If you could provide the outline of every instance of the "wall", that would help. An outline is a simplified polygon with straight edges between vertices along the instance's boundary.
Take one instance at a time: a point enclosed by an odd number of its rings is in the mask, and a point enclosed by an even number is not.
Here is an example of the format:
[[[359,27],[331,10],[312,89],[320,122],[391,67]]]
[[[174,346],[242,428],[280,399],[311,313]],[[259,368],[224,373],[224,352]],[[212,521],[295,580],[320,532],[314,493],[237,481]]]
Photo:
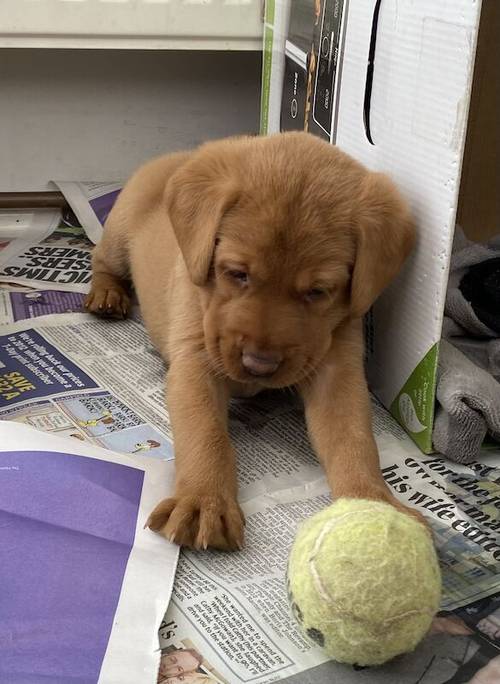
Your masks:
[[[242,133],[256,133],[258,129],[260,90],[260,52],[128,51],[3,49],[0,54],[0,192],[39,190],[47,189],[49,179],[110,180],[124,178],[144,160],[161,153],[195,146],[207,139]]]

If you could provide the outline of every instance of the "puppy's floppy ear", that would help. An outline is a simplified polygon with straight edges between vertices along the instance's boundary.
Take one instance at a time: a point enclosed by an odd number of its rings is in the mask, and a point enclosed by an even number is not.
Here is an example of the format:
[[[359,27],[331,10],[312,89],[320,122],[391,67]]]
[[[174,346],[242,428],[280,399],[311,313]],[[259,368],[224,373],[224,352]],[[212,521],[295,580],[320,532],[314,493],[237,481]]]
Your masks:
[[[362,182],[361,192],[355,218],[356,254],[351,283],[351,316],[360,317],[366,313],[383,290],[398,273],[415,242],[415,230],[409,208],[389,178],[380,173],[369,173]]]
[[[237,194],[230,180],[217,165],[196,156],[176,171],[167,183],[164,197],[168,214],[177,240],[192,282],[200,287],[208,281],[219,226],[224,214],[237,200]]]

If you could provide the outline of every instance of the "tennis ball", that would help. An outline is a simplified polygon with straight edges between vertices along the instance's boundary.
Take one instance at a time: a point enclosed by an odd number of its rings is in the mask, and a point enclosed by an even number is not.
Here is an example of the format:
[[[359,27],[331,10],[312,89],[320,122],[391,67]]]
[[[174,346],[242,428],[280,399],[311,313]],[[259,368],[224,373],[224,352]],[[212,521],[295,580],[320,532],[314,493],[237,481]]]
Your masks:
[[[300,527],[289,557],[287,587],[293,614],[306,635],[324,649],[336,661],[363,666],[379,665],[400,654],[412,651],[427,632],[440,603],[441,581],[439,565],[430,532],[415,519],[382,502],[358,499],[339,499],[335,503],[304,522]]]

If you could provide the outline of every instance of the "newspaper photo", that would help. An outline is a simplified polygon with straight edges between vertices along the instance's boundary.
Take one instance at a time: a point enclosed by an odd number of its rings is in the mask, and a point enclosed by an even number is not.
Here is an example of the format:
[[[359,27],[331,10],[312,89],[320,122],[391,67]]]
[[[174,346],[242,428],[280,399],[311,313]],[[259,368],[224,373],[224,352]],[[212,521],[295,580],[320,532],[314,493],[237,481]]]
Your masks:
[[[28,427],[0,421],[0,474],[2,478],[2,495],[0,505],[0,542],[3,553],[0,574],[2,590],[2,639],[0,665],[0,682],[94,682],[98,684],[155,683],[160,661],[157,640],[157,629],[171,593],[179,548],[143,528],[152,506],[172,490],[172,473],[167,463],[151,459],[135,459],[71,440],[47,435]]]
[[[81,293],[52,290],[35,289],[19,286],[13,286],[9,288],[5,287],[0,288],[0,326],[22,320],[34,318],[50,314],[77,313],[83,310],[85,295]]]

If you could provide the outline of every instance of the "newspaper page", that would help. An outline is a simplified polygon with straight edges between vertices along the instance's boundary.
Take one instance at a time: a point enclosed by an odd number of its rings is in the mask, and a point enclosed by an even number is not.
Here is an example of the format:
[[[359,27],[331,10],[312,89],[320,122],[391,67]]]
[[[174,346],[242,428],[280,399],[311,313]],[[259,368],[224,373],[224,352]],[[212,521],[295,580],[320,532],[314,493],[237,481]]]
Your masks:
[[[101,321],[85,314],[42,316],[34,321],[23,321],[0,328],[0,419],[18,421],[49,432],[71,437],[126,454],[145,454],[160,459],[172,460],[173,456],[170,427],[163,400],[163,362],[152,346],[141,323],[132,319],[115,326],[111,322]]]
[[[84,294],[89,291],[91,278],[91,250],[93,246],[81,228],[65,226],[57,219],[43,237],[27,235],[26,238],[16,240],[0,252],[0,283],[23,285],[44,290],[54,290]]]
[[[62,193],[85,231],[88,237],[94,244],[98,243],[102,235],[102,228],[123,186],[123,182],[95,182],[91,181],[83,182],[55,180],[54,183]]]
[[[2,591],[2,641],[0,665],[0,682],[69,682],[75,680],[103,684],[152,683],[156,681],[160,657],[157,641],[157,631],[172,588],[179,549],[143,527],[153,505],[171,491],[172,473],[168,463],[152,459],[123,456],[76,441],[43,434],[28,427],[0,421],[0,472],[2,476],[2,495],[0,505],[0,540],[3,551],[0,572]]]
[[[299,522],[330,503],[330,494],[321,469],[308,442],[300,402],[288,393],[266,393],[254,399],[233,401],[230,413],[230,432],[237,449],[241,503],[247,517],[246,548],[235,554],[184,551],[181,556],[172,599],[160,629],[161,660],[159,682],[172,684],[182,681],[262,684],[291,678],[297,682],[359,682],[359,671],[329,662],[323,652],[304,638],[290,616],[284,580],[287,557]],[[50,315],[1,327],[0,419],[23,422],[43,430],[72,437],[140,458],[141,454],[169,461],[173,458],[170,425],[164,402],[164,363],[151,344],[139,317],[122,322],[97,320],[85,314]],[[499,667],[500,651],[500,451],[487,451],[480,462],[464,467],[434,456],[424,456],[379,404],[374,404],[374,423],[384,476],[399,498],[423,511],[433,528],[443,571],[443,605],[433,631],[414,653],[376,670],[368,670],[365,681],[401,684],[440,684],[471,680],[479,671]],[[452,679],[462,670],[472,673],[468,679]]]
[[[307,643],[290,618],[283,580],[289,550],[299,521],[330,503],[328,487],[307,438],[301,407],[286,396],[261,395],[256,400],[233,403],[230,422],[232,437],[239,451],[240,498],[247,517],[247,539],[245,551],[233,554],[182,552],[173,598],[160,632],[162,659],[159,682],[176,684],[175,671],[182,659],[184,681],[263,684],[289,678],[305,684],[309,667],[319,666],[310,682],[359,682],[359,672],[328,662],[320,649]],[[401,684],[437,684],[467,682],[500,683],[500,449],[485,452],[481,462],[464,467],[435,456],[425,457],[382,407],[374,403],[374,423],[385,479],[401,500],[420,509],[432,525],[443,573],[443,611],[430,635],[414,654],[386,667],[368,671],[365,681]],[[100,236],[101,227],[118,194],[118,184],[58,184],[92,241]],[[332,28],[323,26],[321,3],[315,3],[315,27],[302,46],[303,8],[312,4],[300,2],[292,14],[284,77],[299,53],[296,44],[316,54],[319,37]],[[155,387],[156,413],[151,422],[170,435],[158,377]],[[307,127],[323,124],[314,107],[306,102]],[[152,363],[150,378],[163,372],[153,350],[142,363]],[[318,81],[314,93],[307,87],[307,98],[319,103],[326,90]],[[326,83],[337,72],[318,62],[317,72]],[[334,123],[333,105],[322,128],[329,134]],[[342,12],[334,14],[341,28]],[[285,88],[282,113],[287,109]],[[93,331],[103,324],[89,323]],[[130,334],[124,327],[122,341]],[[84,352],[78,363],[85,364]],[[108,346],[115,349],[116,338]]]
[[[400,499],[420,509],[432,525],[443,573],[443,609],[431,632],[415,652],[381,668],[360,670],[329,662],[323,652],[304,638],[290,616],[284,581],[288,554],[299,522],[331,503],[328,487],[308,445],[300,407],[290,405],[287,412],[282,407],[264,414],[262,408],[246,406],[247,419],[243,424],[240,409],[233,410],[231,426],[239,450],[242,506],[247,520],[245,550],[234,554],[182,551],[171,603],[159,633],[165,663],[164,670],[168,673],[171,654],[191,649],[202,656],[205,677],[188,681],[221,682],[228,684],[273,682],[288,679],[299,684],[323,682],[356,683],[361,681],[400,684],[469,682],[476,673],[496,673],[497,678],[476,681],[500,683],[500,487],[500,452],[486,454],[483,462],[462,467],[435,456],[425,458],[381,406],[374,404],[374,424],[385,478]],[[460,671],[469,672],[468,679],[461,678]],[[157,681],[176,682],[166,676]],[[317,665],[312,676],[305,671]]]
[[[58,224],[61,218],[61,210],[47,208],[45,209],[18,209],[14,210],[6,209],[0,209],[0,250],[2,251],[9,245],[17,241],[28,240],[32,242],[37,242],[48,236]]]

